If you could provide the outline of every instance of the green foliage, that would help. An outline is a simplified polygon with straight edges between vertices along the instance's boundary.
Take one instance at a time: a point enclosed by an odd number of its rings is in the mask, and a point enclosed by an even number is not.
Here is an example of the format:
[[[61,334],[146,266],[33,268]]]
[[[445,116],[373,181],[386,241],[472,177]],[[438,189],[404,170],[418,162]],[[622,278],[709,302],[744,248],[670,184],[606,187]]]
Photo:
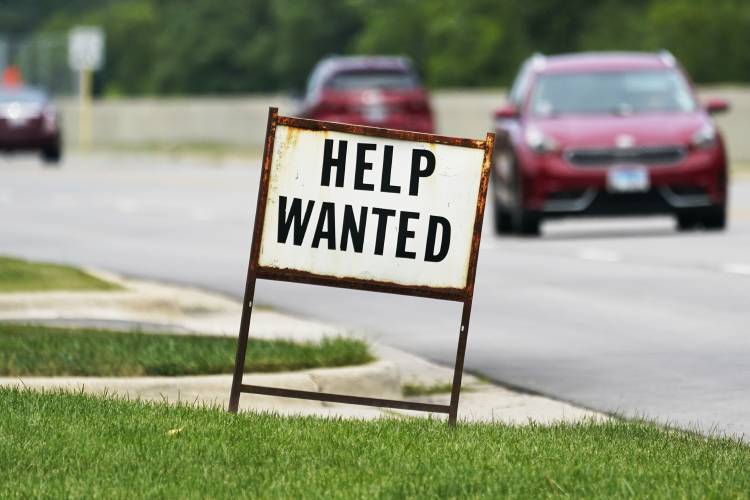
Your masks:
[[[99,77],[107,94],[209,94],[300,90],[316,60],[333,53],[400,54],[411,55],[429,86],[507,86],[524,58],[536,51],[550,54],[586,50],[672,50],[698,82],[750,81],[750,3],[745,0],[717,0],[709,3],[690,0],[198,0],[83,0],[53,1],[6,0],[7,8],[0,9],[0,31],[19,37],[34,32],[64,32],[75,24],[99,24],[107,31],[107,65]]]
[[[747,499],[750,491],[750,448],[739,442],[666,429],[643,422],[619,422],[515,426],[480,424],[449,429],[443,421],[423,419],[392,419],[369,421],[289,417],[252,413],[232,415],[218,409],[124,401],[60,392],[36,393],[18,389],[1,389],[0,398],[0,497],[7,498],[326,498],[608,498],[676,498]]]
[[[193,335],[172,335],[116,332],[91,329],[76,329],[6,323],[0,323],[0,376],[169,376],[231,373],[234,368],[236,339]],[[338,337],[324,339],[319,343],[298,343],[281,340],[252,339],[247,345],[246,372],[270,372],[363,364],[373,360],[366,344],[362,341]]]
[[[359,31],[364,20],[361,16],[361,12],[354,9],[348,2],[325,0],[273,0],[271,22],[273,29],[272,51],[266,52],[264,62],[269,66],[276,80],[275,88],[285,90],[302,88],[313,65],[323,56],[350,52],[349,45]]]
[[[155,47],[153,67],[147,69],[151,92],[165,94],[239,92],[249,88],[268,91],[271,80],[268,74],[268,59],[272,49],[268,21],[270,7],[267,2],[236,0],[212,1],[189,0],[177,2],[165,2],[161,8],[159,31],[155,38]]]
[[[103,281],[77,268],[62,265],[31,262],[25,260],[0,256],[0,293],[9,292],[33,292],[38,291],[61,290],[75,291],[82,290],[94,291],[99,290],[116,290],[121,288],[117,285]]]
[[[688,69],[696,80],[705,82],[730,81],[750,81],[750,54],[747,49],[750,45],[750,3],[744,0],[718,0],[711,2],[689,2],[674,0],[664,0],[653,4],[648,13],[648,24],[654,27],[653,34],[661,46],[671,48],[676,56]]]
[[[653,36],[653,30],[646,20],[647,15],[645,2],[621,2],[617,0],[607,0],[592,9],[585,26],[578,36],[578,45],[591,50],[611,50],[615,49],[642,50],[657,50],[663,48]],[[613,29],[614,20],[616,20],[617,27]]]

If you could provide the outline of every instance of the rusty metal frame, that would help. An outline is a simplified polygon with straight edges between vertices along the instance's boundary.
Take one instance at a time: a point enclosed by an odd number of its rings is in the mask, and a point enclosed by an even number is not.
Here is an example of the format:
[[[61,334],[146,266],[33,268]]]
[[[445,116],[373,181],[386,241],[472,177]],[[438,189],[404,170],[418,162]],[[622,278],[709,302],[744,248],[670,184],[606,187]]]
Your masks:
[[[330,402],[413,410],[448,414],[448,422],[452,427],[456,423],[478,257],[491,161],[494,145],[494,134],[488,133],[484,141],[449,137],[430,134],[318,121],[291,117],[279,116],[277,108],[271,107],[269,111],[258,197],[236,354],[235,367],[230,395],[229,412],[238,412],[240,393],[249,393]],[[483,149],[484,153],[474,224],[466,286],[462,288],[443,288],[423,286],[410,286],[397,283],[328,276],[295,270],[259,266],[260,247],[264,223],[276,129],[278,125],[314,130],[323,130],[400,140],[431,143]],[[243,384],[244,368],[255,287],[257,279],[293,282],[439,299],[462,302],[463,306],[450,403],[446,405],[286,389]]]

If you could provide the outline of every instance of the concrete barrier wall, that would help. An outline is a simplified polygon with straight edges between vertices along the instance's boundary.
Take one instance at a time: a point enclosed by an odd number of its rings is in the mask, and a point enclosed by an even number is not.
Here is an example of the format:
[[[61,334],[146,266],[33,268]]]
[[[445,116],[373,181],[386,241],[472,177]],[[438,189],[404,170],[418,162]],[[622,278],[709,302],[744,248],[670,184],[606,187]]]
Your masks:
[[[268,106],[277,106],[282,110],[290,112],[294,104],[284,96],[263,95],[237,98],[136,98],[95,101],[92,112],[93,131],[92,139],[95,146],[131,145],[196,143],[201,144],[221,144],[246,147],[262,147],[265,134]],[[72,145],[78,144],[78,102],[74,99],[64,99],[59,102],[66,142]]]
[[[96,101],[93,111],[93,141],[96,146],[141,146],[151,144],[223,144],[251,149],[262,147],[268,106],[278,106],[282,114],[294,113],[295,103],[285,95],[257,95],[244,97],[221,98],[138,98]],[[491,116],[493,110],[502,104],[505,94],[502,90],[453,90],[432,92],[432,96],[439,134],[483,138],[492,125]],[[727,139],[731,159],[741,161],[750,161],[750,144],[746,139],[750,130],[750,87],[721,86],[700,89],[701,97],[714,96],[728,99],[732,107],[730,113],[718,117],[718,122]],[[59,102],[67,143],[77,144],[78,110],[76,100],[66,99]]]
[[[717,116],[717,122],[724,135],[728,148],[730,159],[733,161],[750,162],[750,126],[750,88],[744,87],[712,87],[700,89],[699,93],[702,98],[713,97],[721,97],[727,99],[730,104],[730,112]]]

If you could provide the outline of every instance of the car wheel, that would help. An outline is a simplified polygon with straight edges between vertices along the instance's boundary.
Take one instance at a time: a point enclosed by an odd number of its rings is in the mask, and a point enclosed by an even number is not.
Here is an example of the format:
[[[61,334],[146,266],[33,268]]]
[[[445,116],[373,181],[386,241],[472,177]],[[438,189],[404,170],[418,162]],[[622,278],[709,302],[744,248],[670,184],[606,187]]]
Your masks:
[[[514,223],[514,229],[517,234],[528,236],[538,236],[540,233],[541,218],[538,213],[521,209],[515,214]]]
[[[47,147],[42,150],[42,158],[45,164],[49,166],[56,166],[59,164],[61,157],[61,148],[59,144]]]
[[[690,231],[696,229],[698,224],[698,219],[694,213],[677,213],[677,227],[679,231]]]
[[[510,213],[506,210],[498,200],[495,200],[494,211],[494,218],[495,230],[497,234],[510,234],[513,230],[512,218]]]
[[[509,162],[513,161],[510,155],[499,152],[493,159],[491,178],[493,198],[494,204],[493,203],[494,226],[495,232],[500,235],[513,233],[512,212],[512,208],[505,206],[502,200],[502,195],[507,194],[508,190],[496,169],[501,169],[505,172],[509,167]]]
[[[705,229],[717,231],[724,230],[726,227],[726,205],[723,204],[713,206],[702,211],[700,218],[702,224]]]
[[[540,233],[541,216],[538,212],[526,210],[523,206],[522,180],[518,170],[514,170],[514,200],[515,204],[513,212],[511,216],[512,220],[513,231],[519,235],[530,236],[538,236]]]

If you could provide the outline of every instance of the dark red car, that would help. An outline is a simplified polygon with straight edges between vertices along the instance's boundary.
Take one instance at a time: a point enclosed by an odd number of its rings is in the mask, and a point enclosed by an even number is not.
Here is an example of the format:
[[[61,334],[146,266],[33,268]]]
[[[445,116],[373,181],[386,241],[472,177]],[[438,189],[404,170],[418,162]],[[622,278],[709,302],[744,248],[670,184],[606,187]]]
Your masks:
[[[367,56],[341,57],[337,56],[327,58],[319,62],[311,73],[301,110],[298,114],[303,117],[321,120],[430,133],[434,133],[434,124],[427,94],[408,58],[401,57]]]
[[[0,150],[8,151],[23,150],[39,150],[43,159],[50,164],[59,162],[61,154],[61,136],[57,111],[43,91],[30,87],[13,86],[9,87],[0,87]]]
[[[507,104],[495,113],[497,139],[493,167],[495,206],[495,226],[498,233],[538,234],[541,220],[549,218],[586,215],[674,214],[681,231],[701,226],[707,229],[724,229],[726,222],[727,185],[727,163],[723,139],[710,115],[728,109],[728,103],[717,98],[700,105],[686,73],[668,52],[655,53],[588,53],[547,57],[538,54],[524,63],[511,89]]]

